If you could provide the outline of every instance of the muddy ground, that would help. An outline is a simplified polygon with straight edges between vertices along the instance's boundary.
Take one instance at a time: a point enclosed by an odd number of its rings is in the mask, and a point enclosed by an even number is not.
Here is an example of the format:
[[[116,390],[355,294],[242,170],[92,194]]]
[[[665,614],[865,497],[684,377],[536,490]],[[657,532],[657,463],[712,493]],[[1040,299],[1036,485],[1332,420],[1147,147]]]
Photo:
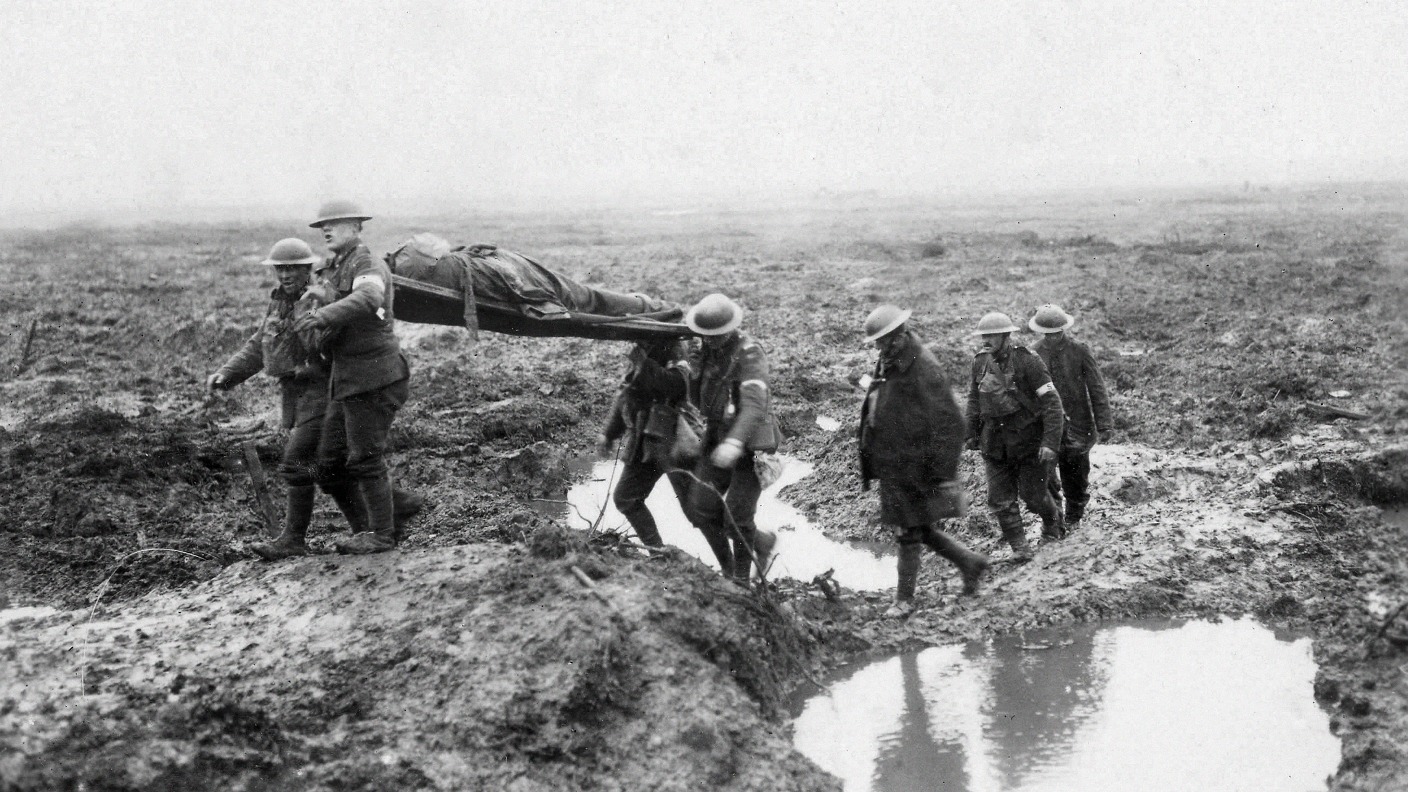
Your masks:
[[[327,555],[273,567],[250,562],[240,548],[261,530],[236,450],[250,440],[270,467],[280,448],[272,386],[259,380],[208,400],[200,382],[248,334],[271,284],[258,262],[270,243],[301,226],[159,226],[8,233],[0,243],[0,324],[10,335],[0,360],[0,526],[0,651],[8,668],[0,710],[0,779],[7,788],[663,788],[814,789],[835,784],[789,748],[781,696],[811,673],[871,652],[1041,626],[1140,616],[1251,615],[1314,637],[1318,695],[1345,747],[1333,790],[1408,787],[1408,618],[1384,625],[1408,594],[1408,527],[1380,510],[1408,500],[1408,385],[1404,372],[1408,192],[1378,186],[1335,190],[883,206],[843,203],[774,210],[497,215],[370,224],[369,243],[380,253],[418,229],[518,249],[583,280],[687,302],[716,289],[739,295],[774,364],[775,401],[793,453],[818,469],[783,495],[836,537],[880,538],[873,495],[860,494],[854,472],[855,379],[871,365],[857,327],[879,301],[904,303],[957,379],[966,369],[971,323],[994,308],[1022,318],[1049,300],[1073,310],[1112,387],[1117,429],[1099,451],[1092,513],[1081,532],[1024,566],[999,563],[982,598],[961,599],[948,571],[926,561],[919,614],[905,622],[878,619],[885,595],[825,597],[802,581],[747,595],[688,558],[646,558],[566,532],[531,499],[562,497],[569,458],[586,449],[601,423],[626,351],[624,344],[485,336],[475,346],[457,329],[402,327],[414,368],[413,394],[393,437],[398,480],[431,498],[402,553],[356,560]],[[975,506],[958,531],[1002,561],[970,459],[965,462]],[[321,503],[314,543],[327,550],[337,515]],[[1365,414],[1368,420],[1332,419],[1317,403]],[[820,429],[818,415],[841,420],[841,431]]]

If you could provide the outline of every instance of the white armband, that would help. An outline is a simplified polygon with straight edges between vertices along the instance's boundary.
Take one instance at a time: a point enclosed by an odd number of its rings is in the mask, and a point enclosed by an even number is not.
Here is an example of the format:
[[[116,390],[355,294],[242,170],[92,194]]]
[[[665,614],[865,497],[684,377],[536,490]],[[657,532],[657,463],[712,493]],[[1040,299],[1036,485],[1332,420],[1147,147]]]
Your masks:
[[[740,383],[740,388],[747,387],[750,385],[760,387],[765,393],[768,389],[766,382],[759,379],[750,379],[752,380],[747,380]]]
[[[354,290],[365,284],[374,284],[378,290],[385,291],[385,282],[380,275],[374,274],[366,274],[355,277],[352,286]]]
[[[1036,395],[1039,397],[1054,391],[1056,386],[1051,382],[1047,382],[1036,390]]]

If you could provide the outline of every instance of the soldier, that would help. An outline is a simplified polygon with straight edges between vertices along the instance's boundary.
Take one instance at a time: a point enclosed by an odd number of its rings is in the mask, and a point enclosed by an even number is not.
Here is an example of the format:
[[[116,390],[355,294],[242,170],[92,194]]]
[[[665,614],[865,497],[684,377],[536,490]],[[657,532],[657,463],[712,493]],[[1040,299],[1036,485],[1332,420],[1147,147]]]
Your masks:
[[[988,559],[937,527],[940,520],[962,516],[966,510],[957,468],[963,448],[965,424],[956,400],[935,356],[906,324],[913,312],[884,304],[871,312],[864,322],[865,342],[874,344],[880,352],[862,409],[859,436],[862,489],[868,491],[871,479],[880,479],[881,520],[899,529],[898,581],[894,605],[884,614],[891,618],[911,614],[924,544],[955,565],[962,574],[965,594],[976,594],[981,576],[989,565]]]
[[[389,551],[402,539],[394,524],[392,488],[385,456],[389,431],[395,415],[408,398],[410,370],[394,333],[393,286],[388,266],[372,257],[360,238],[363,222],[372,219],[351,202],[335,201],[325,204],[310,227],[320,229],[333,258],[318,272],[320,301],[327,303],[301,316],[294,325],[295,331],[324,331],[323,353],[331,362],[330,406],[326,412],[317,454],[322,481],[337,485],[356,483],[368,509],[366,530],[353,526],[354,536],[336,543],[339,552],[359,554]]]
[[[1068,337],[1065,332],[1075,320],[1057,305],[1049,304],[1041,307],[1029,321],[1029,328],[1043,336],[1031,347],[1043,360],[1060,396],[1064,411],[1064,431],[1058,457],[1059,478],[1050,481],[1050,489],[1059,506],[1064,499],[1066,532],[1077,530],[1084,515],[1089,498],[1088,486],[1090,462],[1089,454],[1101,434],[1111,431],[1111,414],[1105,383],[1088,346]]]
[[[1043,521],[1043,541],[1059,540],[1064,534],[1062,515],[1048,489],[1048,477],[1055,466],[1063,425],[1061,400],[1040,357],[1011,341],[1010,334],[1017,329],[1006,314],[994,312],[982,317],[974,334],[981,336],[982,346],[973,363],[967,406],[968,435],[967,448],[981,451],[988,483],[988,503],[999,522],[1004,539],[1010,544],[1018,561],[1030,560],[1031,554],[1017,501],[1019,497]]]
[[[704,421],[699,458],[691,474],[691,485],[685,510],[692,523],[705,535],[725,575],[746,583],[754,562],[760,574],[766,571],[777,536],[756,527],[754,517],[762,487],[755,468],[754,452],[775,452],[782,438],[770,411],[769,368],[765,353],[755,341],[739,330],[744,315],[741,307],[723,294],[711,294],[702,299],[685,314],[685,323],[704,340],[690,367],[668,370],[671,395],[685,394],[697,407]]]
[[[328,370],[313,349],[316,341],[291,329],[296,316],[309,306],[299,301],[309,283],[313,265],[321,260],[302,239],[286,238],[276,243],[262,264],[274,268],[278,281],[259,329],[206,382],[208,390],[229,390],[261,371],[280,381],[283,428],[289,431],[279,472],[287,484],[286,516],[282,533],[272,542],[253,545],[250,550],[269,561],[307,554],[306,534],[313,512],[316,472],[316,451],[328,402]],[[354,522],[365,523],[365,510],[355,486],[332,484],[322,487]],[[397,519],[407,518],[421,507],[420,496],[397,492]]]
[[[645,545],[655,547],[664,546],[655,521],[645,501],[662,475],[666,477],[683,507],[688,498],[689,477],[677,469],[670,458],[671,445],[675,435],[678,407],[669,396],[670,386],[659,377],[666,368],[680,369],[688,377],[687,346],[683,341],[640,342],[630,353],[631,366],[613,404],[606,428],[598,439],[598,452],[604,456],[610,453],[611,444],[622,438],[620,453],[623,469],[613,493],[613,502]]]

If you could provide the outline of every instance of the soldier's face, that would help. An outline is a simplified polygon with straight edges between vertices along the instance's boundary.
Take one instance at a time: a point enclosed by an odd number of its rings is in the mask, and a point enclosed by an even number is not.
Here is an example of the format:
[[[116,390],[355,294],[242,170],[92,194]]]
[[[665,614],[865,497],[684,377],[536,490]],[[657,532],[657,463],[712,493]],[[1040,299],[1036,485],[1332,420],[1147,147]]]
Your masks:
[[[877,339],[873,343],[876,349],[883,353],[896,343],[902,334],[902,328],[899,329]]]
[[[1006,348],[1010,333],[997,333],[995,334],[986,334],[981,336],[981,350],[989,353],[996,354]]]
[[[360,222],[352,220],[342,220],[324,224],[321,228],[326,246],[335,253],[339,253],[355,245],[359,238]]]
[[[712,350],[718,349],[723,347],[729,339],[733,338],[733,333],[726,333],[721,335],[705,336],[702,337],[702,345],[706,348]]]
[[[285,293],[291,296],[300,295],[306,287],[310,279],[311,265],[275,265],[276,276],[280,287]]]

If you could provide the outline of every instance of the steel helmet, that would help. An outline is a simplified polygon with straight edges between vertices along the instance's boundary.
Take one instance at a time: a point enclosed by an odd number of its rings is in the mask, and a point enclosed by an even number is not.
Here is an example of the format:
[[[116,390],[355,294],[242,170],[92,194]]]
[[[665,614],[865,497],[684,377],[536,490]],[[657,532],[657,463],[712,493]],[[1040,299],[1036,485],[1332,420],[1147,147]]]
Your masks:
[[[320,208],[317,219],[308,226],[318,228],[327,223],[340,220],[349,220],[366,221],[373,218],[364,212],[359,205],[354,202],[346,200],[335,200],[324,203]]]
[[[267,266],[292,265],[312,265],[321,261],[321,257],[315,255],[308,243],[298,238],[285,238],[275,243],[270,250],[267,258],[260,263]]]
[[[730,298],[722,294],[715,293],[704,297],[687,312],[684,318],[686,325],[697,334],[707,336],[724,335],[737,329],[741,324],[743,316],[743,309]]]
[[[1004,312],[992,312],[983,316],[978,323],[977,328],[971,335],[984,335],[1016,332],[1018,329]]]
[[[905,323],[912,316],[912,311],[889,304],[884,304],[874,309],[866,318],[862,329],[865,334],[864,343],[871,343],[887,335]]]
[[[1073,324],[1074,319],[1057,305],[1053,304],[1048,304],[1040,307],[1029,321],[1029,328],[1038,333],[1049,334],[1063,331]]]

